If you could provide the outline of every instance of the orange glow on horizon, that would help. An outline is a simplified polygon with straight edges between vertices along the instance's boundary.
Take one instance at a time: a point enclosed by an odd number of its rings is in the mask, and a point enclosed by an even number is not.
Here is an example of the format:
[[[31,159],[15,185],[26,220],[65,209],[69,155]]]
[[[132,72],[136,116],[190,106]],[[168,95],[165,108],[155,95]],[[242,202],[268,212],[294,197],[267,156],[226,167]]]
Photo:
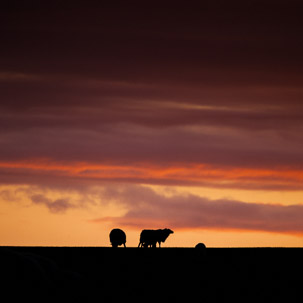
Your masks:
[[[158,228],[171,227],[175,232],[163,247],[192,247],[197,243],[203,241],[208,247],[215,246],[239,247],[246,246],[283,246],[298,247],[303,245],[301,233],[296,231],[279,232],[269,231],[226,228],[204,227],[191,228],[172,226],[168,223],[155,218],[141,220],[137,218],[132,224],[124,216],[126,210],[121,205],[107,204],[100,207],[98,203],[89,204],[88,207],[72,208],[63,213],[51,213],[44,205],[32,203],[30,197],[34,194],[44,193],[46,197],[55,200],[61,197],[76,201],[81,199],[79,193],[71,191],[65,192],[58,190],[50,190],[46,192],[35,187],[30,192],[30,186],[9,185],[11,186],[3,186],[2,190],[17,194],[16,200],[6,201],[4,196],[0,197],[0,231],[1,245],[68,246],[109,246],[108,234],[112,228],[121,227],[127,234],[127,241],[128,247],[137,246],[140,232],[142,228]],[[225,190],[213,190],[222,197],[225,196]],[[160,194],[159,187],[150,186]],[[206,192],[207,197],[212,198],[212,193]],[[188,192],[191,193],[191,189],[187,188]],[[175,186],[169,189],[174,190]]]

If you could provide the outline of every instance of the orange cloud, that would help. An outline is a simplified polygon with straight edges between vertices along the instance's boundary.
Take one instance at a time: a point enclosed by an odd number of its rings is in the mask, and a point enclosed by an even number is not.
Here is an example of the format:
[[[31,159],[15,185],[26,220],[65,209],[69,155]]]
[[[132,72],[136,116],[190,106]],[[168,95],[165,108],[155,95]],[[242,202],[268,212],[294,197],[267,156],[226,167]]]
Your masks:
[[[240,168],[241,167],[219,167],[203,164],[193,164],[189,165],[177,164],[174,166],[165,167],[148,163],[140,163],[129,165],[105,164],[81,162],[68,162],[64,163],[54,162],[47,160],[39,160],[35,161],[5,162],[0,162],[0,171],[7,170],[17,176],[19,173],[44,177],[47,173],[48,176],[70,178],[82,180],[95,180],[124,181],[135,183],[158,184],[171,184],[204,185],[217,187],[275,189],[302,189],[303,173],[301,170],[288,169],[284,167],[272,169]]]

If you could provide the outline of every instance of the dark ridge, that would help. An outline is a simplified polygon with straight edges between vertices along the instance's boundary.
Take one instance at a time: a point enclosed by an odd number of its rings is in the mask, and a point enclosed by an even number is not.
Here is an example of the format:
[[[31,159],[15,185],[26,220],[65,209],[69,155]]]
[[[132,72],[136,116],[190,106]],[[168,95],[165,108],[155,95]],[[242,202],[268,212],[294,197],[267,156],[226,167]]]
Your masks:
[[[190,301],[200,297],[207,302],[231,299],[237,301],[256,302],[256,300],[267,300],[284,299],[291,303],[301,297],[301,279],[300,274],[303,269],[303,248],[208,248],[204,250],[193,248],[165,248],[153,249],[97,247],[0,247],[2,288],[6,292],[12,297],[25,298],[39,298],[43,295],[53,299],[67,298],[72,299],[93,299],[96,295],[101,301],[108,302],[129,299],[136,301],[155,300],[163,301],[182,300]]]

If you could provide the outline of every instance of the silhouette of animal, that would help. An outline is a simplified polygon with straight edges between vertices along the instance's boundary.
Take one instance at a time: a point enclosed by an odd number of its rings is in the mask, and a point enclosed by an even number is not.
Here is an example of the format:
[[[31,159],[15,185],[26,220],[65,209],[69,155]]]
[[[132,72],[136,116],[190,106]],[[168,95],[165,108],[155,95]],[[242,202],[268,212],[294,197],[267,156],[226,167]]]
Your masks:
[[[112,247],[116,248],[117,247],[121,245],[125,245],[123,246],[126,247],[126,235],[124,231],[120,229],[112,229],[109,236]]]
[[[206,247],[204,243],[199,243],[194,247],[198,249],[205,250],[206,248]]]
[[[170,234],[175,233],[171,230],[166,228],[165,229],[151,230],[142,230],[141,234],[140,235],[140,241],[138,247],[143,247],[148,248],[146,247],[151,247],[155,248],[157,243],[159,244],[159,247],[161,247],[161,242],[163,242],[164,243],[167,238]]]
[[[198,243],[195,247],[195,253],[196,251],[195,255],[200,258],[201,257],[205,257],[206,255],[206,247],[204,243]]]

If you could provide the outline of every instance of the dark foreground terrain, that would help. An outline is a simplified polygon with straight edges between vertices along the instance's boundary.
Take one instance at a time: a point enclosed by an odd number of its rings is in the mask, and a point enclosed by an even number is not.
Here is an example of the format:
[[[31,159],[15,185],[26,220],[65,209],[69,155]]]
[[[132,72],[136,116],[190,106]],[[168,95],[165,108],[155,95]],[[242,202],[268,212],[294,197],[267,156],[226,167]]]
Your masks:
[[[9,294],[11,298],[48,299],[91,300],[96,299],[100,302],[116,302],[120,300],[133,300],[129,302],[179,301],[222,302],[227,300],[240,302],[255,302],[260,300],[270,302],[277,299],[289,302],[302,301],[303,248],[209,248],[202,250],[191,248],[160,248],[155,249],[86,247],[0,247],[1,285],[2,295]]]

